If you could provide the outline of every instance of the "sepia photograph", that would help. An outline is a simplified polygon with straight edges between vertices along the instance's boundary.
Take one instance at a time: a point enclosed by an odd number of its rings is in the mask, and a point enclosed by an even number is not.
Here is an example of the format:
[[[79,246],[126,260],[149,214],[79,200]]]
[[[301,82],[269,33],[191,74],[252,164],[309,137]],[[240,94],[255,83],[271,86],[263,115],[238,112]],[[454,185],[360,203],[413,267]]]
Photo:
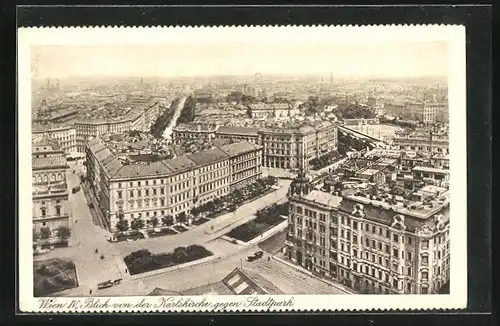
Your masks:
[[[106,311],[175,310],[286,309],[464,308],[467,295],[466,278],[465,29],[444,26],[342,27],[261,27],[125,29],[111,28],[21,30],[19,51],[20,172],[22,218],[19,222],[21,303],[30,311]]]

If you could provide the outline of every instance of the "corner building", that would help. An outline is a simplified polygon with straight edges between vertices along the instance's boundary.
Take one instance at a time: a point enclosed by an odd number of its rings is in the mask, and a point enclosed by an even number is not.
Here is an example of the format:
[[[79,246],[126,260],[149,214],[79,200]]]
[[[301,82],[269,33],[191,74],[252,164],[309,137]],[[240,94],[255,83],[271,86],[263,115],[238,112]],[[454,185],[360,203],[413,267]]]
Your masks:
[[[361,293],[400,294],[426,294],[437,293],[450,278],[449,233],[449,205],[447,192],[429,200],[425,207],[411,209],[363,196],[338,196],[313,189],[303,173],[290,185],[289,198],[289,225],[286,237],[286,258],[325,278],[341,283]]]
[[[67,165],[65,153],[55,141],[51,140],[43,140],[32,145],[32,209],[33,227],[34,231],[39,232],[43,228],[48,228],[50,235],[47,240],[56,240],[57,236],[57,228],[62,226],[69,227],[69,207],[68,198],[69,196],[66,179],[66,172],[70,166]]]

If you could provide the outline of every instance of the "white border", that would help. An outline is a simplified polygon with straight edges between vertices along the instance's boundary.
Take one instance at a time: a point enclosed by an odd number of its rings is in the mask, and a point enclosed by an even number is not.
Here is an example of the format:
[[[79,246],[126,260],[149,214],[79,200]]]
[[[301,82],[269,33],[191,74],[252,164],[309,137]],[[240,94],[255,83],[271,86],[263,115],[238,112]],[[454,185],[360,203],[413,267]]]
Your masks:
[[[22,312],[50,312],[173,311],[253,311],[265,310],[270,311],[338,310],[401,309],[459,309],[467,307],[467,244],[466,201],[467,197],[466,140],[466,92],[465,27],[442,25],[412,26],[394,26],[318,26],[306,27],[294,26],[272,27],[180,27],[164,28],[160,27],[146,28],[22,28],[18,30],[18,80],[19,208],[19,266],[19,307]],[[341,296],[315,295],[277,295],[272,297],[275,301],[293,299],[294,305],[290,307],[251,307],[246,304],[247,296],[216,296],[204,297],[211,304],[204,308],[166,308],[158,305],[160,297],[128,297],[100,298],[117,304],[126,302],[134,304],[128,308],[88,309],[39,309],[40,299],[33,297],[33,288],[31,200],[31,175],[26,172],[31,170],[31,100],[30,46],[38,44],[52,45],[117,44],[214,43],[242,41],[250,42],[325,41],[338,43],[396,41],[449,41],[449,80],[450,134],[451,218],[450,237],[451,241],[450,266],[451,279],[450,295],[345,295]],[[65,303],[78,298],[53,298],[59,303]],[[230,302],[240,302],[232,307],[214,306]],[[179,298],[201,301],[202,297],[184,297]],[[149,307],[137,303],[141,302],[150,302]],[[261,296],[262,301],[268,297]]]

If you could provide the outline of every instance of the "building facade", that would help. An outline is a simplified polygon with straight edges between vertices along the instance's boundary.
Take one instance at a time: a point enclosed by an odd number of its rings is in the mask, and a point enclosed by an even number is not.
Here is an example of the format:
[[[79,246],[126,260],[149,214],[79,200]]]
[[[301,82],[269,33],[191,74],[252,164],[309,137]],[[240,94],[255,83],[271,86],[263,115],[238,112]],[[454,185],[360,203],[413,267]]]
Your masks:
[[[183,142],[188,141],[212,142],[215,138],[217,127],[213,125],[197,124],[181,124],[173,128],[173,141],[178,144]]]
[[[32,149],[32,198],[33,232],[38,234],[38,240],[52,243],[57,241],[57,229],[62,226],[69,227],[69,222],[68,191],[66,179],[66,172],[68,168],[64,151],[55,143],[51,141],[42,141],[33,144]]]
[[[42,128],[33,128],[32,134],[32,138],[37,141],[47,138],[53,139],[57,141],[66,155],[70,155],[74,154],[78,152],[76,130],[70,126],[65,127]]]
[[[292,108],[291,104],[285,103],[261,103],[257,104],[249,104],[249,116],[253,119],[259,120],[266,119],[277,119],[291,117],[296,114],[298,110]]]
[[[448,132],[439,132],[417,131],[415,132],[409,132],[397,133],[393,140],[393,145],[396,149],[404,151],[412,151],[430,153],[434,153],[444,155],[449,155],[449,139]]]
[[[219,127],[215,135],[216,139],[226,139],[237,142],[240,141],[246,141],[257,145],[261,144],[261,135],[259,135],[259,128],[237,127],[229,127]]]
[[[321,156],[337,149],[338,138],[337,133],[337,127],[333,124],[328,122],[324,122],[315,127],[308,126],[295,129],[264,129],[258,132],[260,133],[263,149],[263,166],[270,168],[278,168],[292,170],[307,169],[310,161]]]
[[[108,220],[112,230],[115,231],[117,222],[121,219],[126,219],[130,221],[136,218],[143,218],[147,221],[154,217],[158,218],[170,215],[176,218],[182,213],[188,214],[194,208],[220,197],[228,195],[231,190],[250,180],[255,180],[261,177],[261,148],[249,143],[230,144],[189,155],[166,160],[145,163],[127,164],[111,152],[105,143],[99,138],[94,138],[87,144],[86,151],[87,178],[91,188],[94,192],[99,204],[99,209]]]
[[[293,180],[289,194],[289,224],[286,239],[286,255],[288,259],[320,276],[346,285],[361,293],[405,294],[424,294],[437,293],[450,277],[449,220],[449,204],[446,192],[428,200],[433,204],[424,207],[395,205],[369,196],[337,196],[312,189],[306,178],[302,175],[302,180]]]

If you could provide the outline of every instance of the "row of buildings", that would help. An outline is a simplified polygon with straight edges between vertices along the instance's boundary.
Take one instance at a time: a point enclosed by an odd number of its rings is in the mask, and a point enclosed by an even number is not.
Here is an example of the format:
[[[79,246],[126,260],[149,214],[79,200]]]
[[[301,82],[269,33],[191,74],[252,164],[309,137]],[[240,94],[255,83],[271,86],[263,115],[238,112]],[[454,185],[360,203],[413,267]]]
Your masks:
[[[404,130],[396,133],[395,137],[393,139],[393,146],[397,149],[407,151],[423,152],[426,153],[442,155],[449,155],[449,135],[448,128],[433,129],[427,128],[417,128],[413,130]]]
[[[227,195],[236,189],[253,182],[261,178],[262,154],[262,147],[246,142],[231,143],[196,153],[171,159],[130,163],[112,151],[101,138],[97,137],[87,143],[86,152],[87,179],[95,193],[100,209],[113,230],[120,219],[148,218],[170,215],[174,217],[183,212],[188,213],[194,208],[220,197]]]
[[[210,142],[216,139],[226,139],[233,142],[245,141],[262,147],[262,166],[270,168],[278,168],[292,170],[307,169],[310,161],[313,159],[336,150],[338,138],[336,125],[329,122],[323,122],[313,126],[305,126],[293,128],[267,128],[239,127],[220,127],[213,125],[187,124],[177,126],[173,131],[173,138],[174,142],[181,143],[187,140],[189,141],[196,140],[204,142]]]
[[[405,119],[422,121],[426,124],[443,123],[447,123],[449,120],[449,111],[447,103],[425,102],[408,102],[386,102],[384,105],[384,109],[385,113]]]
[[[348,194],[338,192],[334,194],[317,190],[310,184],[304,173],[292,182],[289,192],[289,208],[288,231],[286,237],[286,258],[322,277],[336,281],[363,293],[398,294],[420,294],[437,293],[450,278],[449,233],[449,198],[447,188],[441,188],[430,185],[423,187],[406,198],[386,194],[379,196],[370,195],[361,191]]]
[[[299,113],[299,108],[295,107],[288,103],[258,103],[256,104],[250,104],[248,109],[248,113],[249,117],[256,120],[271,119],[277,119],[293,117]]]
[[[117,119],[96,119],[85,121],[77,121],[65,125],[43,124],[39,124],[33,127],[32,136],[35,141],[45,138],[50,138],[58,141],[63,151],[68,155],[82,156],[85,152],[85,142],[92,137],[96,137],[102,135],[112,133],[120,133],[129,130],[145,131],[150,129],[151,125],[155,122],[160,113],[160,104],[154,103],[140,107],[132,108],[123,116]]]

